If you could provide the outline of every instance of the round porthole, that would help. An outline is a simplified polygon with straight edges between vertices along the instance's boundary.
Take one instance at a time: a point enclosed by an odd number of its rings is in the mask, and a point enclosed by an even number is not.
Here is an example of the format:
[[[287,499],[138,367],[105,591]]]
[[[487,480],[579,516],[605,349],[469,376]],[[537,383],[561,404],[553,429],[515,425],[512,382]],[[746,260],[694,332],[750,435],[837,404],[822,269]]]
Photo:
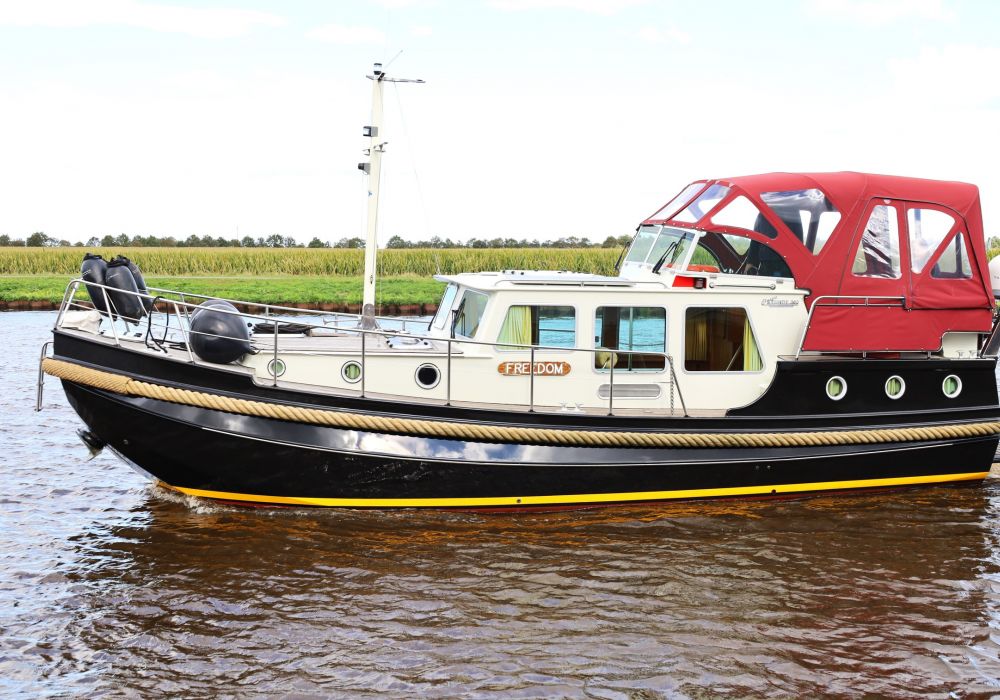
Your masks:
[[[962,381],[957,375],[949,375],[943,380],[942,389],[945,396],[950,399],[955,398],[962,392]]]
[[[362,366],[357,362],[352,360],[345,363],[342,367],[341,373],[344,380],[349,383],[356,383],[361,379],[362,373]]]
[[[893,400],[898,399],[903,396],[906,387],[905,382],[899,375],[893,375],[886,380],[885,387],[885,392],[888,397]]]
[[[846,395],[847,389],[847,383],[841,376],[834,376],[829,379],[826,384],[826,392],[828,397],[833,400],[840,400]]]
[[[284,361],[280,359],[271,359],[267,366],[267,370],[270,375],[276,377],[282,376],[286,370],[286,365]]]
[[[431,389],[437,386],[440,381],[440,373],[437,367],[432,364],[422,364],[417,369],[415,373],[415,379],[417,384],[424,389]]]

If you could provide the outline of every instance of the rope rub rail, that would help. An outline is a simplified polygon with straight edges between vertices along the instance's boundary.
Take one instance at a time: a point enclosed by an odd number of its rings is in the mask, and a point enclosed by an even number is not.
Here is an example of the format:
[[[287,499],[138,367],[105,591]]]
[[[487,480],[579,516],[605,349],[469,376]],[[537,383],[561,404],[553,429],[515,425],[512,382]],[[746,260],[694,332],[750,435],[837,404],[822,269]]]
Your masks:
[[[342,411],[308,408],[236,398],[142,382],[120,374],[97,370],[67,361],[45,358],[41,364],[44,372],[60,379],[123,395],[146,398],[236,414],[364,431],[496,443],[540,444],[595,447],[660,448],[748,448],[826,446],[944,440],[1000,435],[1000,421],[934,426],[865,430],[765,433],[670,433],[603,431],[511,427],[361,415]]]

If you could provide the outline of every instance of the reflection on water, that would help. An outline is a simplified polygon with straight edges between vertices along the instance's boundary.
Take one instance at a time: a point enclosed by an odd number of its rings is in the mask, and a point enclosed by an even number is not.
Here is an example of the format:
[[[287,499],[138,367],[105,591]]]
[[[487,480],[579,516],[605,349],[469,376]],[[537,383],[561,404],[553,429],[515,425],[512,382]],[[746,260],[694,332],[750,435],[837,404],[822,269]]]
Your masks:
[[[467,514],[241,510],[192,502],[151,487],[108,454],[85,463],[86,451],[72,435],[76,422],[51,379],[44,414],[30,413],[37,351],[51,314],[0,315],[14,370],[0,377],[0,402],[4,410],[0,568],[0,695],[157,693],[186,696],[304,694],[471,696],[637,697],[727,695],[986,694],[1000,692],[1000,560],[1000,480],[991,479],[984,488],[927,489],[887,494],[781,502],[724,502],[539,515],[476,516]]]

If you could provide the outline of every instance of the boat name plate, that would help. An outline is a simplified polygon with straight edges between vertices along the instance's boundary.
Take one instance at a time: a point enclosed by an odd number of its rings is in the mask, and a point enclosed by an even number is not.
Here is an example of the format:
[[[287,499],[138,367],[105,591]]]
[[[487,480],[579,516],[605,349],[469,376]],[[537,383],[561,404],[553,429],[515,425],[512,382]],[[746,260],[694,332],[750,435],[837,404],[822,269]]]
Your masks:
[[[571,370],[570,363],[563,361],[535,361],[533,374],[536,376],[564,376],[569,374]],[[532,374],[532,363],[528,361],[509,361],[498,364],[498,373],[505,376],[528,376]]]

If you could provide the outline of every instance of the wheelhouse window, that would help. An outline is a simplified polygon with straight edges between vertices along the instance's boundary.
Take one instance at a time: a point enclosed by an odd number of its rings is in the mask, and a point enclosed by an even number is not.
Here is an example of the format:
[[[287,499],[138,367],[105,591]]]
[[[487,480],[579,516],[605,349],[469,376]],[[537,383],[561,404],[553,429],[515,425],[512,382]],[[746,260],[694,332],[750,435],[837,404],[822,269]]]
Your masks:
[[[478,330],[488,299],[488,295],[466,289],[456,315],[453,330],[453,335],[473,338]]]
[[[451,310],[458,290],[457,284],[449,284],[446,288],[438,307],[435,315],[432,321],[432,326],[439,329],[443,329]]]
[[[519,345],[535,345],[570,348],[576,347],[575,328],[575,308],[567,306],[538,306],[518,305],[509,307],[497,340],[501,350],[513,350]],[[504,347],[508,343],[512,345]]]
[[[595,369],[608,371],[613,366],[615,370],[634,371],[648,370],[656,372],[665,368],[665,359],[662,355],[646,354],[623,354],[614,350],[635,351],[646,351],[652,353],[664,353],[666,348],[666,310],[659,307],[628,307],[604,306],[597,309],[595,319],[595,346],[601,349],[595,355]]]
[[[852,273],[857,276],[893,279],[901,278],[899,233],[896,207],[881,205],[874,207],[859,244],[852,267]]]
[[[697,236],[693,231],[657,225],[643,225],[639,230],[626,257],[626,262],[647,266],[657,269],[678,267],[683,264]]]
[[[811,253],[819,254],[829,239],[841,217],[840,213],[822,191],[815,188],[761,193],[761,199]]]
[[[727,372],[753,372],[762,370],[763,364],[755,336],[745,309],[738,307],[692,307],[687,309],[685,321],[685,349],[684,368],[688,371]]]

